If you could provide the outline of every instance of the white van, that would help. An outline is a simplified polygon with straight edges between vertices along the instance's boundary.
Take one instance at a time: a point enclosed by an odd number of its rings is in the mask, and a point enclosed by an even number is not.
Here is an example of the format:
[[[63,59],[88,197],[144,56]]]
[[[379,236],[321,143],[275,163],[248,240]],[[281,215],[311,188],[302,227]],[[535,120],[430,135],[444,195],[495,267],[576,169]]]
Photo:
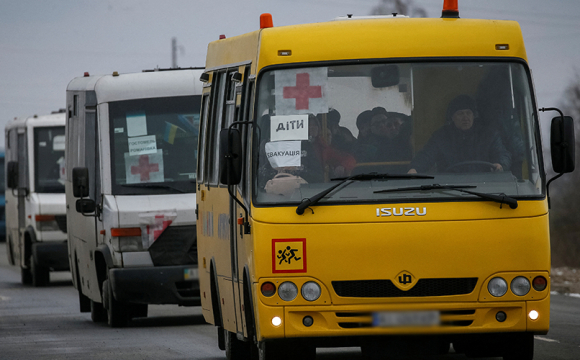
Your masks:
[[[49,271],[65,271],[69,269],[67,250],[66,218],[63,174],[65,162],[65,116],[64,109],[49,115],[18,118],[8,123],[5,128],[5,168],[7,184],[5,192],[6,206],[6,242],[9,264],[21,266],[22,284],[32,284],[36,286],[43,286],[49,283]]]
[[[188,69],[145,71],[140,73],[85,76],[73,79],[67,89],[66,151],[67,155],[66,194],[70,266],[74,285],[79,292],[80,312],[90,312],[93,322],[107,321],[111,327],[124,327],[133,317],[146,317],[148,304],[176,304],[195,307],[200,304],[197,263],[196,218],[196,159],[202,84],[199,80],[202,69]]]

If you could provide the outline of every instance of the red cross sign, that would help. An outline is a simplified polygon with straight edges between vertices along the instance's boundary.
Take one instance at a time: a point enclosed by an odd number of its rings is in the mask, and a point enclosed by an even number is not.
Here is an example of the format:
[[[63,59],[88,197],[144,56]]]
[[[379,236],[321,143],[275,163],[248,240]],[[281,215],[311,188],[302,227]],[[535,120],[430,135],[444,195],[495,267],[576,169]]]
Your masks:
[[[146,227],[148,236],[149,235],[151,235],[151,231],[153,234],[153,241],[155,241],[172,222],[172,220],[165,220],[165,216],[163,215],[156,215],[155,218],[156,225],[147,225]]]
[[[149,155],[141,155],[139,158],[139,166],[131,166],[131,174],[135,175],[140,173],[140,181],[149,181],[150,177],[150,173],[159,171],[159,164],[149,164]]]
[[[309,98],[322,98],[322,86],[310,86],[310,73],[297,73],[296,76],[296,86],[293,87],[289,86],[283,88],[283,98],[285,99],[296,98],[296,110],[309,110]]]

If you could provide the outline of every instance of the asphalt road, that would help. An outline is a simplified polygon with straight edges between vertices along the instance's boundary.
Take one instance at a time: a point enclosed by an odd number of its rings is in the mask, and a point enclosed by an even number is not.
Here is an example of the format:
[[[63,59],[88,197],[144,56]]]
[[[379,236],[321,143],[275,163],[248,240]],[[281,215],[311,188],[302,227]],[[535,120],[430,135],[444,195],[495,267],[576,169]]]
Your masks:
[[[225,353],[218,349],[216,329],[205,323],[198,307],[150,306],[148,318],[134,320],[128,328],[113,329],[104,324],[92,323],[89,313],[79,313],[78,296],[71,283],[70,273],[51,273],[51,284],[43,289],[21,285],[19,268],[7,264],[4,243],[0,247],[0,359],[33,359],[37,360],[52,359],[187,359],[212,360],[225,359]],[[558,360],[569,359],[580,359],[580,297],[553,295],[551,329],[549,335],[536,337],[535,347],[536,359]],[[335,360],[362,359],[359,348],[342,348],[338,349],[317,349],[317,359]],[[451,353],[439,359],[444,360],[458,360],[467,359],[462,355]]]

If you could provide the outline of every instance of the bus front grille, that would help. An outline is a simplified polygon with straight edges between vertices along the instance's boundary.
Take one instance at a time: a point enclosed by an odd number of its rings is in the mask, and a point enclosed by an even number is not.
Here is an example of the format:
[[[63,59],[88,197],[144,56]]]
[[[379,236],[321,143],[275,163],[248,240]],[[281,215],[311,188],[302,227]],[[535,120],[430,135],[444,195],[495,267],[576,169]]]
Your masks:
[[[475,288],[478,278],[438,278],[433,279],[419,279],[416,285],[412,288],[406,291],[401,290],[394,285],[390,280],[365,280],[343,281],[332,281],[333,288],[337,295],[341,297],[383,298],[404,297],[427,297],[440,296],[463,295],[471,293]]]

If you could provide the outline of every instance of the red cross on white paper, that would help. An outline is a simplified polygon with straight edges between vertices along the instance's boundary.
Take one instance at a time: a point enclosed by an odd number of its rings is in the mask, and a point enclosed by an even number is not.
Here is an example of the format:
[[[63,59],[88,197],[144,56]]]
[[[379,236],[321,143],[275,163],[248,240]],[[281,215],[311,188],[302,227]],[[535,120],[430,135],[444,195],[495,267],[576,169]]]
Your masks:
[[[131,174],[135,175],[140,173],[140,181],[148,181],[150,178],[150,173],[159,171],[159,164],[149,164],[149,155],[141,155],[139,158],[139,166],[131,166]]]
[[[310,86],[310,73],[297,73],[296,76],[296,86],[292,87],[283,87],[283,98],[287,99],[294,98],[296,99],[296,110],[309,110],[309,98],[322,98],[322,86]]]

